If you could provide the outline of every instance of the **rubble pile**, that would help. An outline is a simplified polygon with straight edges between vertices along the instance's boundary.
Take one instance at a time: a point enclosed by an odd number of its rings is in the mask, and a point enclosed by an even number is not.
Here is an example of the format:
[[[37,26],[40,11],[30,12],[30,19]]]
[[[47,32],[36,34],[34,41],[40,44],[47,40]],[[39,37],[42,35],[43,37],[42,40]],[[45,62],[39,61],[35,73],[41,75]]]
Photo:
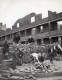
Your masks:
[[[46,54],[46,58],[48,56],[47,51],[47,47],[45,45],[41,46],[38,45],[34,43],[26,44],[20,44],[20,42],[17,46],[23,53],[24,54],[22,60],[23,63],[28,63],[32,62],[32,60],[30,56],[30,54],[35,52],[36,53],[41,52],[41,53],[45,52]],[[11,52],[10,56],[12,54],[14,50],[14,49],[11,45],[10,50],[10,54]]]
[[[18,65],[20,66],[17,65],[15,70],[14,71],[11,67],[10,69],[10,65],[12,65],[12,58],[11,58],[14,51],[14,48],[11,44],[9,52],[10,52],[9,56],[10,54],[10,59],[6,60],[3,60],[2,63],[3,66],[1,66],[1,69],[6,69],[4,70],[9,69],[9,74],[5,75],[7,74],[2,74],[2,77],[6,77],[6,79],[8,75],[9,79],[10,80],[16,80],[14,79],[19,80],[17,79],[24,80],[36,80],[36,77],[32,76],[32,74],[39,73],[48,73],[52,72],[57,71],[61,68],[56,65],[54,64],[56,63],[51,63],[49,59],[48,61],[46,58],[48,56],[48,52],[47,49],[48,51],[48,46],[45,45],[39,46],[34,43],[32,44],[33,43],[29,44],[20,44],[20,43],[16,46],[23,52],[23,56],[21,60],[22,60],[22,66]],[[30,54],[35,52],[38,53],[36,52],[46,53],[46,56],[44,61],[40,63],[36,62],[34,62],[34,64],[32,64],[32,60]],[[12,72],[14,75],[15,73],[18,74],[24,74],[22,73],[26,74],[29,73],[30,75],[22,77],[20,76],[13,76],[15,75],[10,76]]]
[[[52,64],[51,64],[49,60],[48,60],[44,61],[44,62],[39,64],[38,62],[34,62],[36,63],[33,65],[29,63],[30,64],[24,64],[21,66],[17,66],[15,70],[11,69],[10,67],[9,71],[10,69],[10,73],[21,73],[19,74],[24,73],[24,74],[29,73],[34,74],[38,72],[39,73],[47,73],[54,72],[60,70],[60,67],[58,65]]]
[[[19,44],[21,43],[17,44],[17,47],[23,52],[23,56],[21,60],[22,60],[22,64],[25,63],[31,63],[32,62],[32,58],[31,58],[30,54],[36,52],[36,53],[41,52],[41,53],[46,53],[44,58],[45,58],[46,61],[49,57],[48,56],[48,47],[49,49],[48,45],[41,45],[41,46],[34,43],[26,44]],[[11,45],[10,51],[12,55],[12,52],[13,54],[14,49]],[[43,55],[44,55],[45,54],[43,54]],[[39,65],[38,64],[38,66],[39,66]]]

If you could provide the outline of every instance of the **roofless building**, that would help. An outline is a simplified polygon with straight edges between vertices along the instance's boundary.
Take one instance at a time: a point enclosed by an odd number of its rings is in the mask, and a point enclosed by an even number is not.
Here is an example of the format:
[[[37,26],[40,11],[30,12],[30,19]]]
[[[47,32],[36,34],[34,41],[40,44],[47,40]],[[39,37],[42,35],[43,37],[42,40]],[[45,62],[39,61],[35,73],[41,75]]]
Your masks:
[[[28,38],[30,35],[34,38],[38,45],[39,44],[43,44],[41,43],[47,44],[57,42],[61,45],[62,45],[62,30],[61,26],[58,25],[58,22],[62,20],[62,12],[57,14],[56,12],[48,11],[48,17],[44,18],[42,18],[42,14],[38,14],[38,15],[34,13],[32,13],[20,19],[18,19],[12,27],[12,30],[8,31],[5,32],[7,33],[0,35],[0,41],[1,43],[5,41],[6,38],[10,44],[10,41],[11,43],[16,33],[19,33],[20,37],[20,41],[23,43],[26,43],[28,39]]]

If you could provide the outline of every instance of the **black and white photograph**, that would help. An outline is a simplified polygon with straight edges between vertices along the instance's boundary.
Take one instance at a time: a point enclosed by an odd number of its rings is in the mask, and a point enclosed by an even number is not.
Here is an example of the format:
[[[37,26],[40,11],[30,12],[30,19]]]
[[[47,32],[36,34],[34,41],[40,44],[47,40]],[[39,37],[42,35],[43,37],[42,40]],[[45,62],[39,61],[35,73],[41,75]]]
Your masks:
[[[62,80],[62,0],[0,0],[0,80]]]

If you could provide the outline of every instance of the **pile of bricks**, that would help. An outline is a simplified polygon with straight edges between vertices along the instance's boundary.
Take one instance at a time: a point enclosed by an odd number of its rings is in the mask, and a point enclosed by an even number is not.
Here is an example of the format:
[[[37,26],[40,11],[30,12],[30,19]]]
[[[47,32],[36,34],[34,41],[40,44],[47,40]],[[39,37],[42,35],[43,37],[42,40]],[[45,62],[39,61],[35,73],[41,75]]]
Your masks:
[[[30,56],[30,54],[36,52],[36,53],[41,52],[43,53],[44,51],[46,54],[46,58],[48,56],[47,51],[48,53],[47,49],[48,51],[48,47],[44,46],[46,45],[40,46],[34,43],[26,44],[20,44],[20,42],[17,46],[22,52],[23,50],[24,55],[22,59],[23,64],[24,63],[28,63],[32,62],[32,60]],[[11,56],[14,50],[14,49],[11,45],[9,51],[10,52],[10,56]]]

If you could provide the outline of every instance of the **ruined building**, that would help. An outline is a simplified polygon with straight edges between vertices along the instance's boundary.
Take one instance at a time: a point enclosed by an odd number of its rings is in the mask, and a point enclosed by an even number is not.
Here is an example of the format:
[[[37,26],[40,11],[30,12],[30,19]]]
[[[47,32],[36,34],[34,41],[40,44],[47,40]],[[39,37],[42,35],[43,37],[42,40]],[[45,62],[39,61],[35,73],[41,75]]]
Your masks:
[[[12,30],[6,31],[6,33],[1,35],[0,36],[0,40],[1,44],[6,38],[10,44],[10,41],[11,43],[16,33],[19,33],[20,37],[20,42],[22,43],[26,43],[28,39],[29,36],[31,35],[37,43],[38,44],[43,44],[41,43],[47,44],[57,42],[61,45],[62,45],[62,30],[61,26],[58,25],[58,22],[62,20],[62,11],[61,13],[51,12],[53,11],[48,11],[48,17],[44,18],[42,18],[42,14],[38,14],[38,15],[34,13],[32,13],[20,19],[18,19],[12,27]]]

